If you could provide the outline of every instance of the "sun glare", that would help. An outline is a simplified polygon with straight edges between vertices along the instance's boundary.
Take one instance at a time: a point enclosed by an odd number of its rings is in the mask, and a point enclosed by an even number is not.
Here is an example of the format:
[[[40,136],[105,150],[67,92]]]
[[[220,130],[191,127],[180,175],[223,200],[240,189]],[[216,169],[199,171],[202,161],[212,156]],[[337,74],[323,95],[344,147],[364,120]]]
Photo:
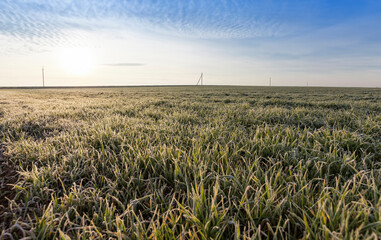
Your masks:
[[[95,67],[95,57],[94,53],[91,49],[85,48],[66,48],[60,50],[60,57],[61,65],[65,70],[68,73],[72,75],[87,75],[91,73],[91,72]]]

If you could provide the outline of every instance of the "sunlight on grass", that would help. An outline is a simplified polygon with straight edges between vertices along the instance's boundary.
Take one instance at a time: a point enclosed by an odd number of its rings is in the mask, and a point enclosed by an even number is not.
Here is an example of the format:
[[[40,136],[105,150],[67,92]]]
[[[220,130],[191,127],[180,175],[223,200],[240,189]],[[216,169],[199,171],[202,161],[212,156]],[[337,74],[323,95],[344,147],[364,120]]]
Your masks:
[[[163,88],[70,89],[52,90],[2,90],[0,97],[0,137],[6,145],[5,157],[19,169],[19,179],[15,185],[16,196],[10,202],[10,213],[14,220],[3,228],[2,236],[11,235],[16,239],[24,235],[39,239],[109,239],[301,239],[357,239],[381,237],[381,173],[380,169],[381,149],[381,91],[377,89],[219,87],[183,87]]]

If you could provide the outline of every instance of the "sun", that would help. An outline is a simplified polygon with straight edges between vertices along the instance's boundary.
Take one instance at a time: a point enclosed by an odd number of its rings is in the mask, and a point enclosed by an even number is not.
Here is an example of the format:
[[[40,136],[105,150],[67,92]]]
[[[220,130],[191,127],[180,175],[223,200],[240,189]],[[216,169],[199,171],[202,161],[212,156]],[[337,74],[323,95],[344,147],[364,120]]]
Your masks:
[[[60,56],[60,60],[62,68],[69,74],[74,75],[87,75],[91,73],[95,67],[95,55],[93,50],[88,48],[63,48],[65,49],[61,49],[59,54]]]

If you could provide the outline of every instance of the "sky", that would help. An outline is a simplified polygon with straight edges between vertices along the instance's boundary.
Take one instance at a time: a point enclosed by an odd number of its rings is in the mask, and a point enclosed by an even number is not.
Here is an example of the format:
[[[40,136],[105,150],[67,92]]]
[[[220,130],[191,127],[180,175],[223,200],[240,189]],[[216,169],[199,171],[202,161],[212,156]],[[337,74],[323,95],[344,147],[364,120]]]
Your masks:
[[[271,77],[273,86],[328,86],[351,87],[381,87],[381,0],[49,0],[0,0],[0,86],[42,86],[42,67],[44,67],[45,86],[174,85],[195,85],[201,73],[204,72],[204,85],[250,85],[267,86]]]

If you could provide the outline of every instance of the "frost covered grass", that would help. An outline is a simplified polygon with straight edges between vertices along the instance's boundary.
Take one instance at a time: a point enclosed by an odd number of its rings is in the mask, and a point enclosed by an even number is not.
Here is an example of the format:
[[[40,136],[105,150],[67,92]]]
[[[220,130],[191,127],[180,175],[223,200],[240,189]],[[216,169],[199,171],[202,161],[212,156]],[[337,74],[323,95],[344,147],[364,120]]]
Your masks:
[[[3,206],[3,219],[11,219],[0,224],[0,238],[71,239],[298,239],[350,239],[381,238],[381,89],[373,89],[223,87],[144,87],[136,88],[84,89],[0,90],[0,140],[5,148],[4,157],[7,165],[17,169],[19,174],[7,206]]]

